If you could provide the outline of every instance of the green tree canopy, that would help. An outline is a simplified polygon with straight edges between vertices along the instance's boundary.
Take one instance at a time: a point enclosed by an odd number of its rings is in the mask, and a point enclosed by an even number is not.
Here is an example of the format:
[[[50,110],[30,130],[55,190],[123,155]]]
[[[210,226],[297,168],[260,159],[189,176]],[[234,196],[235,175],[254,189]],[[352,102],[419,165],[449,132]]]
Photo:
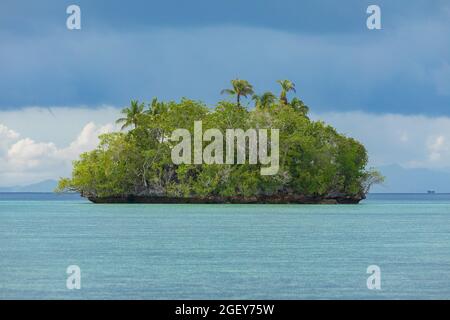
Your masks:
[[[278,80],[277,83],[279,83],[281,87],[280,100],[284,105],[287,105],[288,103],[287,94],[291,91],[296,92],[295,85],[294,83],[289,80]]]
[[[241,100],[241,96],[246,97],[253,94],[254,93],[252,85],[248,82],[249,81],[238,79],[236,79],[231,81],[232,87],[232,89],[225,89],[221,91],[221,94],[228,94],[236,97],[236,103],[239,108],[241,106],[240,102]]]
[[[132,196],[155,197],[193,198],[205,199],[225,197],[298,197],[321,198],[344,197],[364,198],[372,184],[382,182],[383,178],[378,172],[371,169],[367,170],[368,156],[365,147],[356,140],[340,134],[332,127],[320,121],[312,121],[307,116],[309,109],[299,98],[295,98],[289,103],[283,93],[278,101],[270,91],[256,98],[257,107],[250,110],[240,107],[239,97],[253,94],[253,89],[249,83],[243,80],[232,80],[233,92],[237,97],[236,102],[220,101],[213,110],[201,102],[187,99],[179,101],[160,102],[155,98],[149,105],[149,109],[144,112],[144,104],[132,101],[130,107],[123,110],[126,117],[118,120],[124,127],[134,127],[129,131],[100,135],[100,145],[94,150],[81,154],[79,159],[74,161],[72,177],[60,179],[58,190],[79,192],[85,197],[125,197]],[[176,143],[169,139],[175,129],[184,128],[194,135],[194,122],[202,120],[204,130],[216,128],[223,132],[231,127],[245,130],[252,128],[278,128],[280,136],[280,167],[278,173],[272,176],[262,176],[260,172],[261,164],[185,164],[175,165],[171,158],[171,151]],[[293,83],[284,83],[283,90],[286,94],[293,89]]]
[[[123,124],[121,129],[129,128],[127,127],[134,126],[134,128],[136,128],[140,119],[142,116],[144,111],[145,105],[144,103],[140,103],[136,100],[132,100],[129,107],[123,109],[121,113],[126,116],[122,118],[120,118],[115,122],[118,124]]]

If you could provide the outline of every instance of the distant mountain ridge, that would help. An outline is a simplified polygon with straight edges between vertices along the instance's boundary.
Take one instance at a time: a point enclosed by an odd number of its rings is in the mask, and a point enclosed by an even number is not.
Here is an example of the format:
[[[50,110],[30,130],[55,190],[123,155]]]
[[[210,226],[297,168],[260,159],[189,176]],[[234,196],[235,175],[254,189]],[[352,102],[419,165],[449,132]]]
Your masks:
[[[398,165],[389,165],[387,166],[381,166],[376,168],[387,178],[383,185],[376,185],[371,189],[371,193],[427,193],[427,191],[434,191],[437,193],[450,193],[450,172],[420,168],[404,168]]]
[[[410,169],[404,168],[398,165],[389,165],[387,166],[381,166],[377,168],[386,178],[384,185],[376,185],[371,189],[371,193],[425,193],[429,190],[433,190],[437,193],[450,193],[450,172],[427,169]],[[53,192],[57,185],[57,181],[49,179],[38,183],[22,186],[0,187],[0,192]]]
[[[1,187],[0,188],[0,192],[53,192],[57,185],[57,181],[55,180],[46,180],[37,183],[23,186]]]

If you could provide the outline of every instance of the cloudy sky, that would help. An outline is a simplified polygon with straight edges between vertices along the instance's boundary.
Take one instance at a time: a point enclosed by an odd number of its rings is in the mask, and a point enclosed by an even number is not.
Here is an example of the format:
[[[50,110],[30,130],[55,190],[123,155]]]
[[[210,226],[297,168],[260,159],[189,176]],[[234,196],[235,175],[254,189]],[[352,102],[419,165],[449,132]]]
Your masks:
[[[186,96],[212,104],[220,98],[220,90],[228,85],[230,79],[238,77],[249,80],[258,91],[278,90],[275,80],[287,78],[295,82],[300,96],[310,106],[314,119],[324,119],[342,132],[360,139],[368,148],[373,166],[397,164],[407,168],[428,168],[434,170],[450,171],[450,4],[447,0],[424,1],[306,0],[261,0],[121,1],[108,0],[44,1],[2,0],[0,4],[0,185],[25,184],[69,174],[71,161],[78,153],[95,147],[97,133],[115,130],[113,123],[120,109],[132,99],[149,100],[155,96],[165,99],[177,99]],[[66,7],[74,3],[81,7],[82,30],[66,29]],[[382,30],[368,30],[366,26],[367,8],[371,4],[380,5],[382,15]]]

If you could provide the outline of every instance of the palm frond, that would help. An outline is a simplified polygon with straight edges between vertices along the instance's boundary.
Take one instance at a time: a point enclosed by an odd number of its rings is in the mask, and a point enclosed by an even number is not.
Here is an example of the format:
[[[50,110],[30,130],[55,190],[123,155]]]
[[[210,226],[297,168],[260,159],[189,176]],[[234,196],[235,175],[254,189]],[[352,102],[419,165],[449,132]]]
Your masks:
[[[234,95],[236,94],[236,92],[230,89],[223,89],[221,92],[221,94],[225,94]]]

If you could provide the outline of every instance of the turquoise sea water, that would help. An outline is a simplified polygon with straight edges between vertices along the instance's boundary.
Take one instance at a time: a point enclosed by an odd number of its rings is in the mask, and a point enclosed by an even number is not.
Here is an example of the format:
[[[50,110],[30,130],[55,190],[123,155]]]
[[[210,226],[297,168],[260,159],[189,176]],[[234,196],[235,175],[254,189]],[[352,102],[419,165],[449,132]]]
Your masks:
[[[94,205],[76,196],[57,196],[49,194],[0,194],[0,299],[295,299],[450,299],[450,195],[372,195],[360,205],[327,206],[285,205]],[[81,290],[67,290],[66,285],[66,267],[77,264],[81,270]],[[367,290],[368,265],[378,265],[381,269],[381,291]]]

